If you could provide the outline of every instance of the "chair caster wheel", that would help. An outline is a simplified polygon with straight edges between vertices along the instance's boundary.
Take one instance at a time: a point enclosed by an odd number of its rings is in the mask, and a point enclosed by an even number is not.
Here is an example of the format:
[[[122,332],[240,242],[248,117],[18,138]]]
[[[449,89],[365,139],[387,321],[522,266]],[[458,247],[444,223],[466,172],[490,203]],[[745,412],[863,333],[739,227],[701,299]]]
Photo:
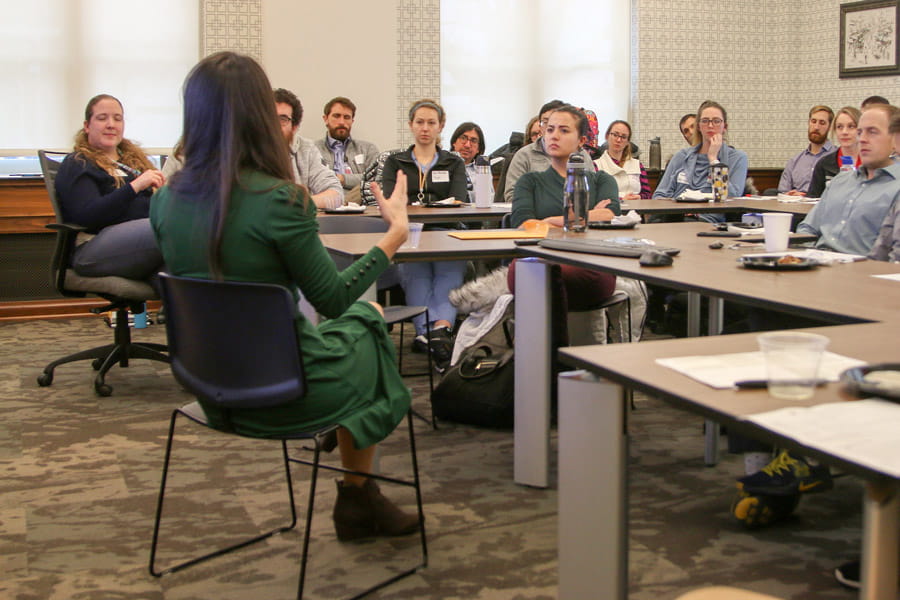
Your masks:
[[[97,395],[103,397],[109,397],[112,393],[112,387],[104,383],[95,383],[94,387]]]
[[[103,364],[103,360],[100,358],[96,358],[92,360],[91,365],[94,371],[99,371]]]
[[[52,371],[50,372],[45,372],[38,376],[37,381],[38,385],[42,387],[46,387],[51,385],[53,381],[53,375]]]

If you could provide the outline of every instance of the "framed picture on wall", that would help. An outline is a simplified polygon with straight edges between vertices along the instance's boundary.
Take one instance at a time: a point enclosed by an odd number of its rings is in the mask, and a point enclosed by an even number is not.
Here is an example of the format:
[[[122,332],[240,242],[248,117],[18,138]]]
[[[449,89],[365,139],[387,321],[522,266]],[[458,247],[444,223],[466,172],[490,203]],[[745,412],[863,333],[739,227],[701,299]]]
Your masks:
[[[894,75],[900,74],[900,47],[898,47],[898,25],[900,13],[900,0],[868,0],[857,2],[840,4],[840,61],[839,78]]]

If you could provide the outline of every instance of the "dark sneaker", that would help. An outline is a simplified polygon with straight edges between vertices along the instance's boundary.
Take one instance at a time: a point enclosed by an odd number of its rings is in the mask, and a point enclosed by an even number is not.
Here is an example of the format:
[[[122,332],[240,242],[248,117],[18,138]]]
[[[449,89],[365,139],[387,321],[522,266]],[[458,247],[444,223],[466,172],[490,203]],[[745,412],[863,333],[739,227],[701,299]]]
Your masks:
[[[852,589],[860,589],[860,561],[856,560],[841,565],[834,570],[834,575],[837,581],[843,586]]]
[[[820,465],[816,466],[810,465],[802,459],[791,457],[787,451],[783,451],[765,467],[758,472],[738,479],[738,488],[752,495],[771,495],[790,496],[803,493],[822,492],[833,488],[833,481],[828,467]]]
[[[414,339],[411,346],[411,351],[415,353],[421,353],[423,354],[427,352],[429,347],[428,340],[425,335],[417,335]]]
[[[735,518],[747,528],[752,529],[763,527],[788,517],[799,504],[800,495],[796,494],[792,496],[764,495],[752,495],[740,490],[732,505],[731,511]]]
[[[430,335],[429,347],[432,355],[432,360],[437,372],[444,373],[449,366],[452,356],[453,344],[451,336],[451,330],[447,327],[441,327],[431,330]]]

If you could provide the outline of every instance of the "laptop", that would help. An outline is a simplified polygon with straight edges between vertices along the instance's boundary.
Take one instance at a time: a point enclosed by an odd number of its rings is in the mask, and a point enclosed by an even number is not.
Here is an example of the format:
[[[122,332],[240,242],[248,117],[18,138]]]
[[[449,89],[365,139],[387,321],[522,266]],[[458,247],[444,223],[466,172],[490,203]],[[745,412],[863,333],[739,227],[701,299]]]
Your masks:
[[[604,240],[586,239],[544,239],[539,242],[539,246],[551,249],[621,257],[638,258],[645,252],[649,250],[655,250],[673,256],[681,252],[679,248],[660,246],[633,238],[613,238]]]

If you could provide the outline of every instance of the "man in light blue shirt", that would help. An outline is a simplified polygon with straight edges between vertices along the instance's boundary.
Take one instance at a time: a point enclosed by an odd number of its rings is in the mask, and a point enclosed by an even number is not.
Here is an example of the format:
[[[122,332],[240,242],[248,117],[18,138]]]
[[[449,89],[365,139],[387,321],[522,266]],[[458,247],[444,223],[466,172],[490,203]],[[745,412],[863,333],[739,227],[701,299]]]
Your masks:
[[[857,171],[842,172],[834,178],[818,203],[797,228],[797,232],[818,235],[816,247],[840,252],[865,256],[871,251],[882,224],[891,207],[900,197],[900,165],[892,161],[893,138],[889,131],[889,124],[892,118],[900,112],[899,108],[889,105],[875,105],[863,112],[858,125],[861,168]]]
[[[805,196],[810,184],[813,170],[817,162],[826,153],[832,151],[833,146],[828,139],[829,130],[835,115],[829,106],[817,105],[810,110],[808,124],[808,147],[789,160],[784,169],[777,189],[779,193],[785,193],[791,195]]]

